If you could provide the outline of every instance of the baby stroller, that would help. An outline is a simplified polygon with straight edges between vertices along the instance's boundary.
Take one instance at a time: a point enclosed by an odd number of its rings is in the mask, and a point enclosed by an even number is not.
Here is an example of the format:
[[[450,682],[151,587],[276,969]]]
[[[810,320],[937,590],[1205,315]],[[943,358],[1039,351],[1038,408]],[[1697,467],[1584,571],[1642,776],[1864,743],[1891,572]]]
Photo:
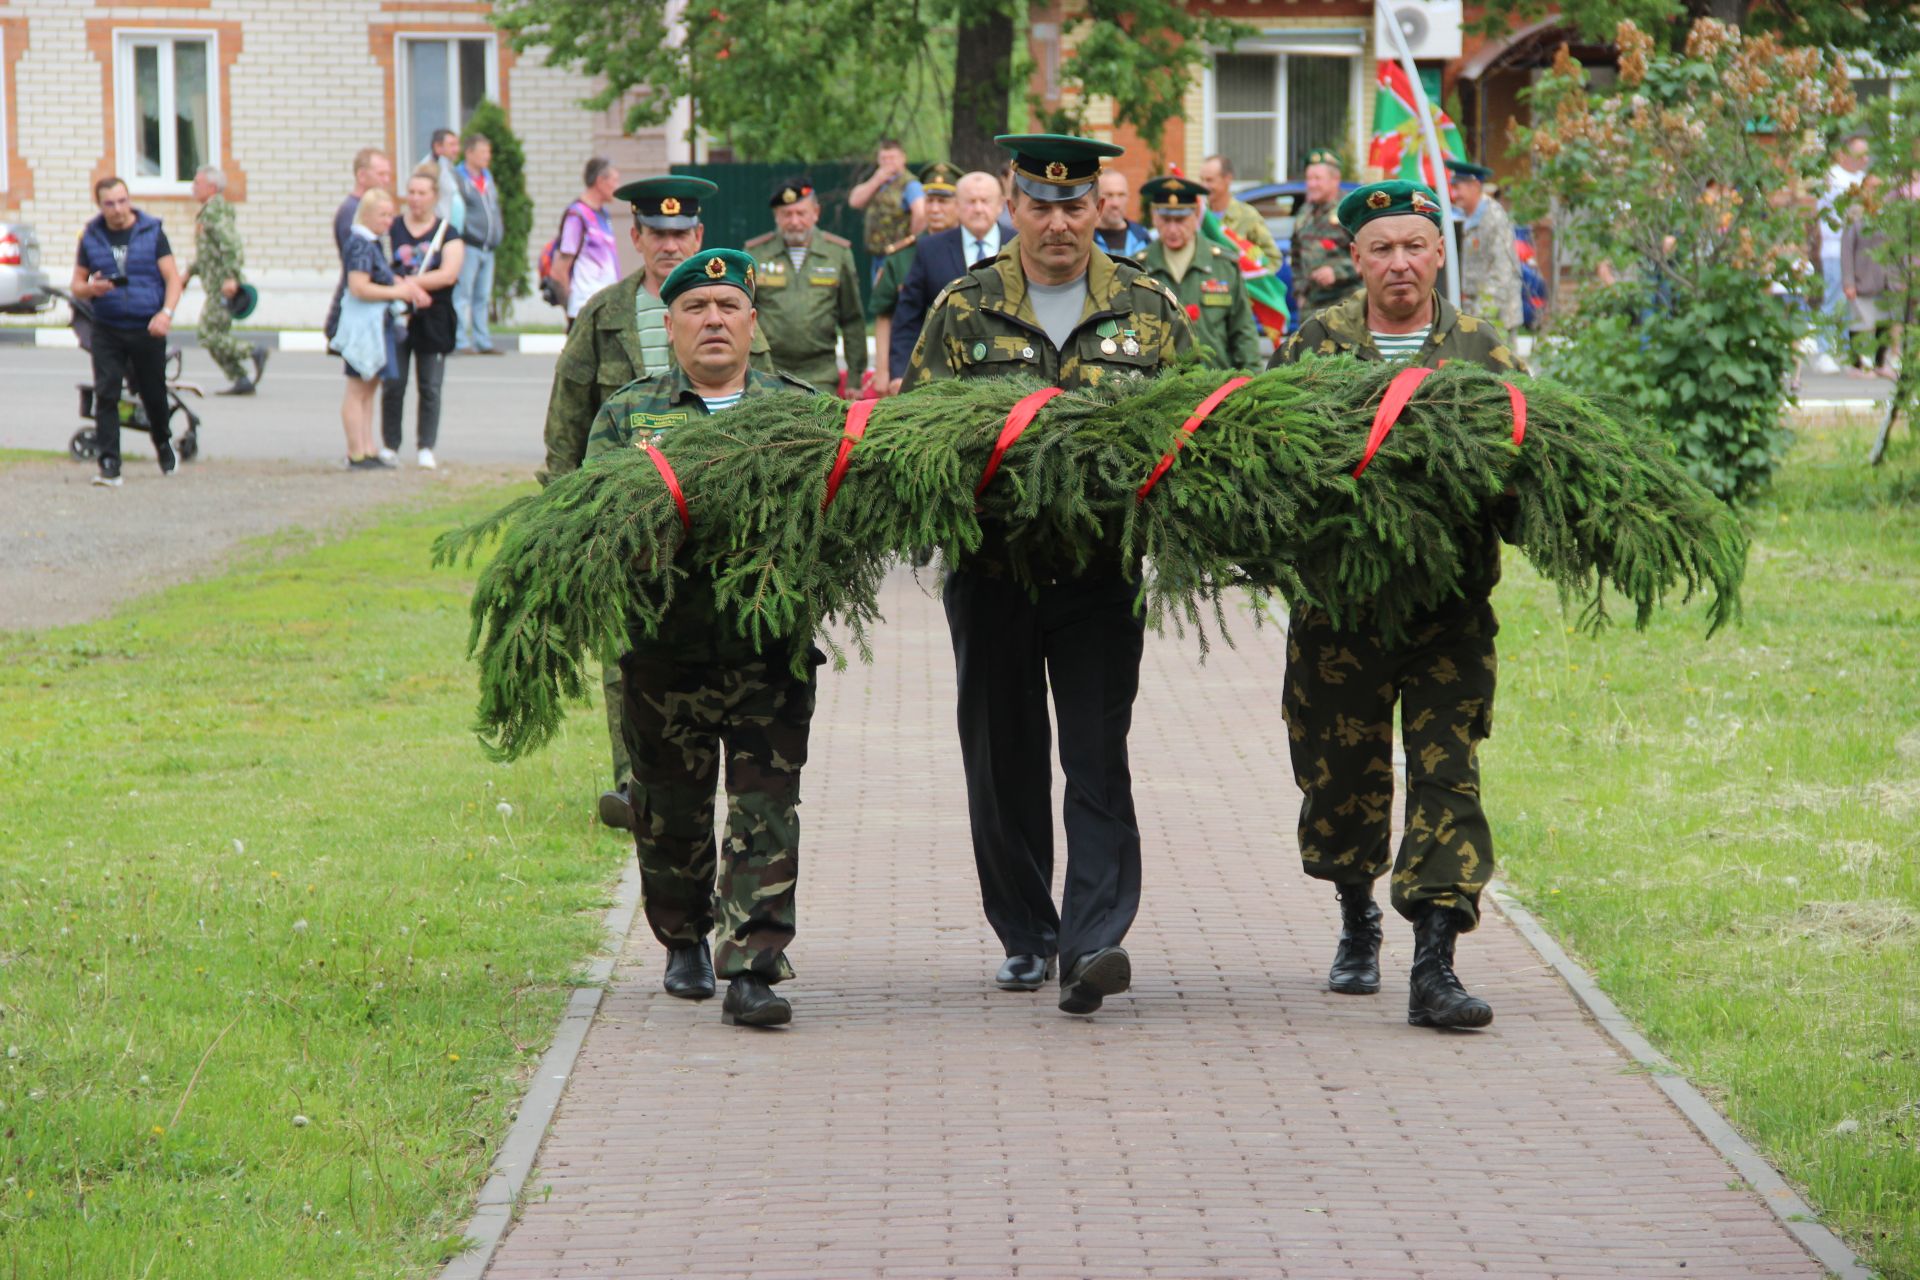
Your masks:
[[[181,380],[183,350],[172,346],[168,349],[166,382],[169,407],[169,425],[174,447],[181,461],[192,461],[197,454],[197,429],[201,422],[181,393],[203,398],[205,393],[199,385]],[[94,388],[91,382],[78,384],[81,417],[89,424],[75,432],[69,442],[69,454],[77,461],[94,461],[98,455],[97,433],[94,424]],[[136,430],[153,437],[153,427],[130,374],[118,406],[123,431]],[[57,288],[48,292],[66,301],[71,309],[71,323],[82,349],[90,351],[93,316],[91,305]],[[184,430],[178,428],[184,420]]]

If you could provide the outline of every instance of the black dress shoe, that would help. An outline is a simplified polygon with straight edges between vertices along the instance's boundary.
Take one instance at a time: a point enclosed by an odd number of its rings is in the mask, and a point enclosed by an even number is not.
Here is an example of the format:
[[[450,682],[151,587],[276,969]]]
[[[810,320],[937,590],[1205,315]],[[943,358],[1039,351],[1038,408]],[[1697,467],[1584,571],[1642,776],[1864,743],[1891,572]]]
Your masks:
[[[265,367],[270,354],[269,349],[263,344],[255,344],[250,353],[254,369],[253,382],[256,386],[263,377]]]
[[[1380,989],[1379,955],[1382,939],[1380,910],[1373,900],[1371,881],[1338,885],[1343,927],[1328,978],[1330,991],[1348,994],[1374,994]]]
[[[1126,991],[1130,987],[1131,969],[1128,953],[1120,946],[1101,949],[1087,954],[1077,961],[1062,980],[1058,1007],[1064,1012],[1075,1014],[1090,1014],[1101,1007],[1105,997]]]
[[[787,1024],[791,1021],[792,1012],[790,1003],[775,993],[765,978],[748,972],[732,978],[723,1005],[722,1022],[727,1025],[769,1027]]]
[[[1455,940],[1465,917],[1449,908],[1428,906],[1414,919],[1415,950],[1409,994],[1408,1023],[1417,1026],[1460,1029],[1485,1028],[1494,1018],[1489,1004],[1467,992],[1452,969]]]
[[[1018,954],[1008,956],[994,978],[995,985],[1005,991],[1035,991],[1040,989],[1046,981],[1055,975],[1056,957],[1033,954]]]
[[[622,788],[603,792],[599,798],[598,809],[600,819],[604,826],[630,831],[634,829],[634,816],[631,802],[626,789]]]
[[[243,396],[255,394],[255,382],[243,375],[228,387],[217,391],[216,395],[229,396]]]
[[[669,949],[662,988],[669,994],[682,999],[701,1000],[713,997],[717,989],[708,940],[702,939],[698,944]]]

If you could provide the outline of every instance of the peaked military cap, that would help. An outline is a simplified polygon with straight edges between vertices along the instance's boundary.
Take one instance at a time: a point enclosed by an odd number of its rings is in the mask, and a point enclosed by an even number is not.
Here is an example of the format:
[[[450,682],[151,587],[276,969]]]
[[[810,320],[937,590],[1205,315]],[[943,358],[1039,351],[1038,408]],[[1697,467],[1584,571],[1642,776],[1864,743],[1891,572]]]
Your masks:
[[[733,249],[711,249],[697,253],[687,258],[669,274],[661,286],[660,297],[663,304],[670,305],[680,295],[692,289],[712,285],[730,285],[744,291],[751,302],[755,296],[754,257],[742,251]]]
[[[1179,216],[1192,215],[1207,200],[1207,188],[1198,182],[1178,175],[1157,177],[1143,185],[1142,194],[1154,212]]]
[[[1339,154],[1326,148],[1317,148],[1309,151],[1305,159],[1305,166],[1310,167],[1316,165],[1326,165],[1343,172],[1344,166]]]
[[[1094,188],[1103,158],[1122,156],[1125,149],[1109,142],[1060,134],[998,135],[996,142],[1014,153],[1013,170],[1015,185],[1035,199],[1048,202],[1064,202],[1084,196]]]
[[[957,193],[957,182],[962,175],[958,167],[945,161],[935,161],[923,167],[918,175],[925,193],[931,195],[952,196]]]
[[[616,190],[614,198],[630,202],[637,222],[655,230],[685,230],[700,224],[700,200],[713,196],[719,189],[713,182],[696,177],[671,175],[640,179],[623,185]]]
[[[1450,174],[1483,182],[1493,177],[1493,170],[1465,160],[1448,157],[1445,163]]]
[[[1362,186],[1347,194],[1336,208],[1337,221],[1350,233],[1356,233],[1368,222],[1384,217],[1416,215],[1428,218],[1436,227],[1440,226],[1440,204],[1434,192],[1426,185],[1400,180],[1392,180]]]
[[[779,208],[795,204],[813,194],[815,189],[809,176],[793,175],[774,186],[769,201],[769,207]]]

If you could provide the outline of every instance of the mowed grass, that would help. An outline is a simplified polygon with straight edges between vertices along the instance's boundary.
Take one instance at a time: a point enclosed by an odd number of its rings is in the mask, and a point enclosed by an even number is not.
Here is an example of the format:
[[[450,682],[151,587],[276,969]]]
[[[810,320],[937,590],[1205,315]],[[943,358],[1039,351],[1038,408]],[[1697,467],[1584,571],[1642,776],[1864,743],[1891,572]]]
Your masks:
[[[1501,687],[1483,778],[1507,881],[1646,1032],[1803,1191],[1824,1218],[1887,1277],[1920,1277],[1920,795],[1920,450],[1903,431],[1889,464],[1872,471],[1861,464],[1872,426],[1854,423],[1806,428],[1769,496],[1747,512],[1754,532],[1744,625],[1706,641],[1700,609],[1667,610],[1645,634],[1620,626],[1594,641],[1571,633],[1553,592],[1513,558],[1499,594]]]
[[[581,714],[569,742],[512,768],[487,763],[469,732],[474,676],[464,660],[470,575],[428,568],[431,535],[502,500],[500,491],[396,515],[326,545],[291,535],[218,580],[171,589],[98,624],[0,638],[0,1167],[0,1273],[8,1277],[243,1277],[249,1280],[427,1274],[448,1252],[581,961],[596,949],[610,887],[629,852],[595,825],[590,805],[605,767],[604,720]]]

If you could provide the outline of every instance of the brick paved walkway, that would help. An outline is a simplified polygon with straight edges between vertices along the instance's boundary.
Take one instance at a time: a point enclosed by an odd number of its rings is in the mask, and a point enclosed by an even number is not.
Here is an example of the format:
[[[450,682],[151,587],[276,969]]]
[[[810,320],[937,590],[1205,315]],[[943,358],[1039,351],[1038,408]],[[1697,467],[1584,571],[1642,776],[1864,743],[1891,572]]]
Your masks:
[[[1137,985],[1089,1021],[1058,1014],[1054,994],[1005,995],[987,982],[1000,957],[977,904],[952,719],[951,656],[939,605],[904,579],[894,582],[876,665],[826,677],[806,789],[794,1026],[778,1033],[722,1027],[717,1001],[691,1006],[659,992],[661,953],[642,924],[635,932],[528,1185],[530,1200],[488,1273],[495,1280],[561,1276],[900,1277],[1750,1277],[1824,1274],[1665,1099],[1601,1034],[1512,928],[1496,916],[1462,945],[1462,974],[1498,1011],[1487,1033],[1446,1035],[1404,1025],[1409,930],[1390,921],[1385,988],[1376,998],[1332,996],[1321,985],[1336,921],[1332,895],[1300,875],[1291,837],[1294,807],[1277,696],[1282,639],[1272,627],[1199,665],[1192,641],[1150,640],[1132,749],[1148,861],[1143,913],[1129,939]]]

